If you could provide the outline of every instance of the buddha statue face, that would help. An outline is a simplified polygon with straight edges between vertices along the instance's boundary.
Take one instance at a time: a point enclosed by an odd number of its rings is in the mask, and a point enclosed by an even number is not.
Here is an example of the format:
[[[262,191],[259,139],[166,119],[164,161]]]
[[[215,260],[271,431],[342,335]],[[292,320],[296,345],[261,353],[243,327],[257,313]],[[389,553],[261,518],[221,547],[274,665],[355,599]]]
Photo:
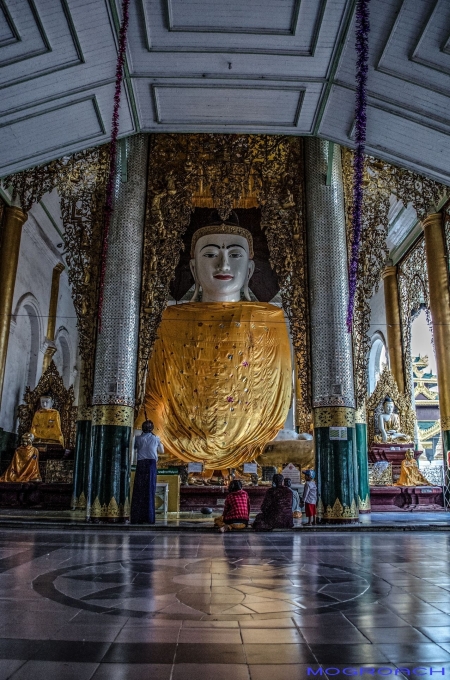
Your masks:
[[[22,446],[26,447],[32,445],[34,437],[32,433],[28,432],[27,432],[22,435],[22,436],[21,440]]]
[[[51,397],[45,396],[44,396],[40,398],[40,404],[42,409],[51,409],[53,405],[53,401]]]
[[[385,400],[383,404],[383,410],[385,414],[391,415],[394,411],[394,402],[390,400]]]
[[[190,262],[191,271],[195,280],[196,288],[193,299],[197,298],[198,290],[202,288],[202,302],[235,302],[241,300],[241,292],[243,288],[246,299],[250,299],[248,292],[248,283],[254,271],[254,263],[250,256],[249,241],[243,236],[230,233],[214,234],[203,235],[198,239],[195,245],[194,257]]]

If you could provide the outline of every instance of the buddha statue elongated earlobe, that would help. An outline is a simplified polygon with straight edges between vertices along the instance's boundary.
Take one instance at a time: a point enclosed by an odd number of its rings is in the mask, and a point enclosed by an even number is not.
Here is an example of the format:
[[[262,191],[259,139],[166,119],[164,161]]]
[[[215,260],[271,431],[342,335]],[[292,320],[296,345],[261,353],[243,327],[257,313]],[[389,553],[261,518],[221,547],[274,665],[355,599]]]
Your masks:
[[[195,265],[195,260],[191,258],[190,262],[190,266],[191,272],[193,276],[195,284],[195,287],[194,292],[190,301],[191,302],[196,302],[198,298],[200,290],[200,285],[197,278],[196,274]]]
[[[250,301],[252,301],[250,296],[249,287],[249,282],[254,272],[255,267],[254,262],[253,260],[250,260],[249,263],[248,273],[245,284],[243,288],[243,292],[245,300]]]

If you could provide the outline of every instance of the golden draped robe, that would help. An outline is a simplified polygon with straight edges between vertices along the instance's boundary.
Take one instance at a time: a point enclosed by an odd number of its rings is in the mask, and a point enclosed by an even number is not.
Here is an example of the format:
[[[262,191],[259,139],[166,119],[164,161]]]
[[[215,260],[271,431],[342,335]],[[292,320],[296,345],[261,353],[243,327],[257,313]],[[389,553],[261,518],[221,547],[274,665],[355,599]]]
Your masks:
[[[432,484],[423,476],[418,467],[417,461],[405,458],[401,464],[401,470],[399,480],[393,485],[398,486],[405,486],[409,487],[420,486],[428,486]]]
[[[35,437],[36,441],[51,443],[59,443],[64,447],[64,439],[61,428],[61,424],[59,412],[55,409],[39,409],[34,415],[30,431]]]
[[[16,449],[12,461],[4,474],[0,478],[0,482],[21,482],[42,481],[40,474],[38,460],[39,462],[39,453],[37,449],[31,445],[25,446],[21,446]]]
[[[283,310],[267,303],[253,302],[230,303],[193,303],[170,306],[164,312],[148,370],[145,401],[147,417],[154,422],[155,432],[161,439],[168,454],[186,461],[204,462],[205,469],[223,469],[236,466],[256,458],[284,425],[291,402],[292,376],[290,344]],[[135,426],[141,427],[144,416],[143,409]]]

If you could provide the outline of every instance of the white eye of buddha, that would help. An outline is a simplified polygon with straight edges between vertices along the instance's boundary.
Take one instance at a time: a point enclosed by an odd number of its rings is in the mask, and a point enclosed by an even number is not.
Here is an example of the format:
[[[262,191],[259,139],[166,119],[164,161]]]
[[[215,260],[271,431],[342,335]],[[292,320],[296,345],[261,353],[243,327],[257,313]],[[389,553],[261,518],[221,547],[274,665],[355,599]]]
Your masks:
[[[229,255],[230,258],[239,258],[243,257],[242,253],[241,253],[238,251],[234,252],[231,252]]]
[[[211,252],[207,252],[203,253],[203,257],[209,258],[213,258],[218,256],[218,253],[215,251],[209,251]]]

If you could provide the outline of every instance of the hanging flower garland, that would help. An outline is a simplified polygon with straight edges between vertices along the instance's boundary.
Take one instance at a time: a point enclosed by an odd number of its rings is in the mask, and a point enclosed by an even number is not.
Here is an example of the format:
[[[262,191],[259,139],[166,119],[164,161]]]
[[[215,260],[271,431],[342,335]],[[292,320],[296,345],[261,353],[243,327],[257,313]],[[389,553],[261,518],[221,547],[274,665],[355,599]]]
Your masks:
[[[123,69],[125,57],[127,40],[127,33],[129,21],[129,8],[130,0],[122,0],[122,19],[119,34],[118,53],[116,65],[115,87],[111,134],[109,173],[106,189],[105,210],[105,216],[102,245],[100,283],[98,313],[98,321],[99,333],[102,329],[102,316],[104,297],[104,288],[108,246],[109,229],[114,208],[114,188],[116,172],[117,152],[117,144],[119,129],[119,114],[123,76]]]
[[[369,18],[369,0],[358,0],[356,10],[356,30],[355,47],[357,56],[356,69],[355,135],[355,141],[356,145],[354,157],[352,233],[352,240],[351,257],[349,271],[349,298],[347,314],[347,323],[348,333],[352,330],[355,296],[357,284],[358,264],[362,225],[363,191],[364,156],[366,137],[366,118],[367,98],[366,89],[368,70],[368,55],[369,49],[368,38],[370,29]]]

